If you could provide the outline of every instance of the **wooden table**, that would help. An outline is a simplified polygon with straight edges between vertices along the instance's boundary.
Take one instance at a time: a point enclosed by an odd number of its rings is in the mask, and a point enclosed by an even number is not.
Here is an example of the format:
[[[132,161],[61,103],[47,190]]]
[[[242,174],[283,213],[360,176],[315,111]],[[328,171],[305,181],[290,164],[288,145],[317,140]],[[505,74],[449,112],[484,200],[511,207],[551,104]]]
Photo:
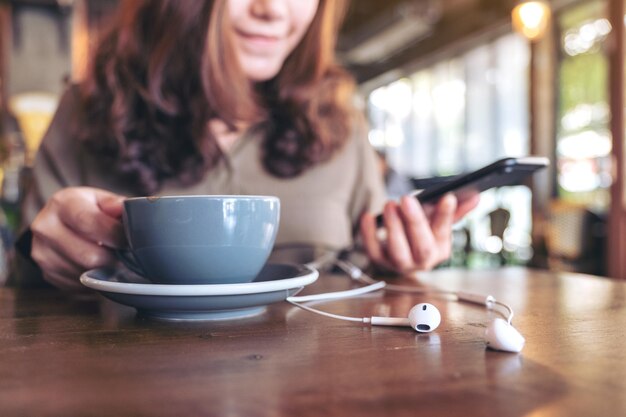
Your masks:
[[[355,299],[329,302],[317,306],[331,312],[353,316],[378,315],[405,315],[413,304],[427,300],[438,306],[444,319],[437,332],[419,335],[408,328],[372,327],[313,315],[284,303],[272,305],[266,313],[255,318],[221,322],[167,323],[137,317],[134,310],[100,298],[89,301],[74,300],[52,289],[26,290],[0,289],[0,416],[128,416],[132,415],[221,416],[626,416],[626,283],[584,275],[543,272],[518,268],[493,271],[443,270],[421,275],[421,283],[491,294],[512,305],[516,312],[514,323],[527,339],[526,349],[519,355],[484,350],[483,332],[490,315],[480,307],[430,297],[401,294],[376,294]],[[346,289],[355,285],[343,275],[324,274],[306,293]]]

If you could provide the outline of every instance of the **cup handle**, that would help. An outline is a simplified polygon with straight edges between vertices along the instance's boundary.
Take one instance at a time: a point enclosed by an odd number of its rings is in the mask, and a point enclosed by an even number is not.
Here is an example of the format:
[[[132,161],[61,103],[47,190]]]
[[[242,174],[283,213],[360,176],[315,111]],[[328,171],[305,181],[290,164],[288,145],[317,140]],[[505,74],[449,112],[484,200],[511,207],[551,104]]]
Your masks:
[[[127,249],[115,249],[115,254],[118,259],[130,270],[136,274],[141,276],[145,276],[145,273],[140,266],[131,250]]]

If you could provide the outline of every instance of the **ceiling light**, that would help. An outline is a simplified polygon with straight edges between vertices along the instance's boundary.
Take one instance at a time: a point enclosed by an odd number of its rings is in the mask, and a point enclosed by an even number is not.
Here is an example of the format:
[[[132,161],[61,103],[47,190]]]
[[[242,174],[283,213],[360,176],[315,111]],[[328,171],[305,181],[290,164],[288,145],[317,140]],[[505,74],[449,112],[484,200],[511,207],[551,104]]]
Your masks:
[[[525,0],[518,3],[512,11],[512,21],[514,29],[532,41],[541,38],[547,29],[550,18],[551,12],[549,4],[544,0]]]

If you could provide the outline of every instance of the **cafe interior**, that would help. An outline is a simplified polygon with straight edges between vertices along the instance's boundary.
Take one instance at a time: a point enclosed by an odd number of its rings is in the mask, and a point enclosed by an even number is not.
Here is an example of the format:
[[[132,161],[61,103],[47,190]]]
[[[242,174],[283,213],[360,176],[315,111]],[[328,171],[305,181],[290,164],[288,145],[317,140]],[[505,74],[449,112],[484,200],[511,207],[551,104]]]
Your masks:
[[[623,52],[616,43],[609,1],[596,0],[539,2],[524,8],[519,2],[494,0],[393,0],[384,2],[359,0],[351,6],[342,29],[336,54],[358,81],[358,98],[369,120],[369,142],[379,151],[389,168],[412,183],[414,189],[428,185],[428,179],[472,171],[501,158],[539,155],[549,157],[551,166],[522,185],[500,187],[483,192],[479,207],[455,226],[452,257],[440,267],[488,268],[517,265],[579,272],[626,279],[626,267],[621,260],[626,244],[622,230],[624,222],[622,179],[623,170],[621,117],[614,117],[622,96],[620,68]],[[2,115],[2,190],[4,258],[0,280],[8,275],[22,186],[21,172],[29,167],[66,85],[80,80],[95,40],[117,6],[117,1],[10,0],[2,2],[0,44],[0,111]]]
[[[453,227],[451,257],[434,270],[453,286],[464,280],[453,274],[503,274],[502,281],[518,282],[517,270],[577,277],[589,275],[613,289],[602,295],[624,313],[622,280],[626,280],[626,170],[624,103],[626,47],[624,43],[625,0],[352,0],[337,43],[337,58],[357,80],[356,100],[368,119],[368,139],[391,171],[414,189],[427,188],[433,178],[460,175],[507,157],[541,156],[549,158],[549,166],[517,184],[482,191],[479,205]],[[0,0],[0,152],[2,256],[0,260],[0,284],[10,276],[23,190],[37,150],[67,85],[81,81],[96,41],[118,7],[118,0]],[[623,399],[611,407],[582,395],[577,399],[560,388],[562,374],[548,372],[540,360],[522,365],[479,359],[487,371],[486,391],[473,395],[455,385],[456,374],[445,366],[445,341],[452,337],[446,333],[440,343],[444,352],[426,372],[430,377],[445,369],[447,381],[436,383],[468,400],[474,415],[591,415],[585,405],[595,404],[598,415],[625,415]],[[339,396],[315,411],[344,415],[410,415],[394,400],[382,400],[385,388],[377,387],[378,403],[371,399],[361,407],[350,393],[347,409],[340,411]],[[491,382],[520,377],[526,386],[535,382],[534,407],[518,399],[497,390]],[[283,408],[274,397],[275,381],[260,389],[271,415],[308,415],[296,406],[310,404],[302,392],[293,408]],[[222,393],[220,415],[260,415],[240,404],[225,403],[228,393]],[[480,400],[496,389],[497,412],[491,414]],[[205,334],[207,342],[229,332],[223,324]],[[622,364],[608,382],[616,394],[624,384],[619,381]],[[600,376],[579,369],[562,378],[593,375],[589,381],[601,381]],[[572,286],[570,295],[594,291],[578,280],[580,287]],[[62,403],[50,413],[72,410],[71,402]],[[570,360],[578,361],[583,351],[572,348]],[[603,329],[600,340],[609,344],[609,330]],[[261,364],[263,354],[246,359]],[[383,379],[392,377],[391,371],[380,370]],[[328,383],[345,389],[341,380]],[[409,401],[402,393],[394,398]],[[603,352],[617,352],[617,346]],[[434,415],[462,415],[442,412]],[[111,331],[111,321],[103,326]],[[114,407],[113,412],[129,411]]]

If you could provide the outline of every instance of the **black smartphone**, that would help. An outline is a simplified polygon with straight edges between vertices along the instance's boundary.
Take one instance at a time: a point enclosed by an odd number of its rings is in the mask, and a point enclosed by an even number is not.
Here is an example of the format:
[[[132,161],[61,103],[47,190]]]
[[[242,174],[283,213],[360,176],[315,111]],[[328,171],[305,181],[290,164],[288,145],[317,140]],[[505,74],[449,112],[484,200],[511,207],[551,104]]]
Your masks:
[[[494,187],[518,185],[529,175],[549,165],[549,159],[545,157],[529,156],[515,158],[511,157],[502,159],[470,173],[458,175],[441,183],[422,190],[417,190],[413,193],[421,204],[434,203],[447,193],[453,192],[459,201],[463,200],[481,192]],[[383,224],[382,214],[375,218],[379,227]]]

